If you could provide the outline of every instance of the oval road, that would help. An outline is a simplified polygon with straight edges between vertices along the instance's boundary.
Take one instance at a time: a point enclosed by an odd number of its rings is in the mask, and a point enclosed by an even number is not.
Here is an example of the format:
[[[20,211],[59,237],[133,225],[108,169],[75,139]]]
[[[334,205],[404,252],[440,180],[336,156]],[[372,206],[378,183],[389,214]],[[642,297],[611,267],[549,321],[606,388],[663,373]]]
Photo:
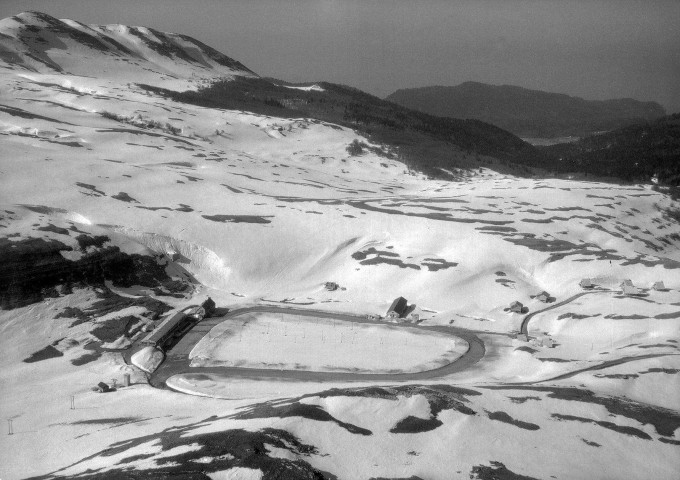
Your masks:
[[[167,388],[166,380],[172,376],[184,373],[199,374],[214,374],[232,377],[277,379],[320,382],[365,382],[370,381],[387,382],[418,381],[446,376],[466,369],[478,362],[485,354],[484,342],[472,332],[448,326],[436,326],[400,325],[400,328],[406,328],[445,333],[461,338],[468,343],[469,348],[467,352],[450,364],[434,369],[415,373],[378,374],[343,372],[326,372],[294,370],[259,369],[235,367],[191,367],[189,355],[194,346],[215,326],[234,317],[248,313],[260,312],[265,313],[283,313],[333,319],[350,322],[385,325],[384,322],[370,321],[362,317],[339,313],[269,306],[257,306],[232,311],[220,317],[206,319],[196,325],[166,354],[166,359],[156,371],[150,376],[149,381],[152,386],[159,388]]]

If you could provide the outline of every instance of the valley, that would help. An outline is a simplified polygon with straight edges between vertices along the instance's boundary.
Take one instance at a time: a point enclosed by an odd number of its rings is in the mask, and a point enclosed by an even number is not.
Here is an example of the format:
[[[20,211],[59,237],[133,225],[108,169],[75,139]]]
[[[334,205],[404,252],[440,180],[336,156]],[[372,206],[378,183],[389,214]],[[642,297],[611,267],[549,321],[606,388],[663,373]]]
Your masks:
[[[0,385],[0,410],[12,433],[0,435],[0,478],[389,479],[507,478],[512,479],[592,479],[594,469],[605,469],[609,478],[674,479],[680,469],[680,230],[677,199],[652,184],[541,176],[509,158],[533,148],[510,134],[485,124],[457,145],[446,139],[447,155],[423,171],[405,161],[394,133],[372,136],[339,113],[337,123],[311,109],[279,108],[285,85],[247,104],[216,105],[215,92],[247,89],[261,80],[250,68],[188,37],[119,25],[91,26],[28,12],[0,21]],[[197,320],[170,345],[155,348],[164,362],[148,373],[129,360],[148,334],[169,317],[210,297],[217,311]],[[406,122],[409,141],[446,141]],[[321,102],[329,85],[319,84],[305,98]],[[183,100],[207,93],[213,104]],[[115,392],[92,391],[100,382],[115,386]],[[409,306],[388,316],[400,296]],[[484,132],[497,132],[495,140],[484,143]]]

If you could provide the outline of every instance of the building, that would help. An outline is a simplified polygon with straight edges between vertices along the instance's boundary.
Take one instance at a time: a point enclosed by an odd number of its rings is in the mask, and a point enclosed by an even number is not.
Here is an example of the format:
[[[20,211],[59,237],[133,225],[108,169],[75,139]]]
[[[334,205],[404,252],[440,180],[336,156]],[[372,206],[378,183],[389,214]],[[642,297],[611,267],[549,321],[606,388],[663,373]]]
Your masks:
[[[148,335],[141,341],[141,344],[162,348],[166,345],[171,343],[175,338],[180,336],[195,324],[196,320],[193,316],[188,315],[184,312],[176,312],[165,319]]]
[[[324,287],[326,290],[330,291],[334,291],[338,289],[339,287],[339,285],[335,282],[325,282]]]
[[[591,289],[595,286],[589,278],[583,278],[579,283],[580,286],[585,289]]]
[[[535,298],[540,301],[544,303],[547,303],[550,299],[551,298],[549,293],[545,291],[543,291],[537,295],[536,296]]]
[[[663,281],[655,281],[651,288],[654,290],[659,291],[665,291],[666,289],[665,285],[664,285]]]
[[[639,289],[631,284],[627,284],[624,280],[624,282],[622,282],[620,286],[624,295],[637,295],[640,293]]]
[[[554,343],[553,339],[548,336],[544,336],[540,338],[541,346],[549,348],[553,348],[554,347]]]
[[[621,282],[621,286],[625,285],[630,286],[634,286],[632,280],[630,279],[624,279],[622,283]]]
[[[510,312],[521,313],[523,308],[524,308],[523,304],[518,301],[515,301],[510,304],[509,310]]]
[[[411,313],[408,318],[411,323],[418,323],[420,319],[419,318],[419,314],[415,313]]]
[[[392,319],[399,318],[403,316],[406,312],[407,308],[407,300],[402,297],[397,297],[392,303],[388,310],[387,309],[386,317]]]

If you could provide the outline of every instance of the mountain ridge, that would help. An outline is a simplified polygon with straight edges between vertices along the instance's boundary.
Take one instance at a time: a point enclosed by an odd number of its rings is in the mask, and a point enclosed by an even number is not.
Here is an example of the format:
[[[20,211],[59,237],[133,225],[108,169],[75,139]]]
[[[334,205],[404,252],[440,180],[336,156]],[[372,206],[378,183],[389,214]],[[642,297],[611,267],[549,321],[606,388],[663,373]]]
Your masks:
[[[455,86],[434,86],[400,89],[387,96],[386,100],[414,109],[435,115],[457,118],[472,118],[491,123],[522,137],[557,137],[573,135],[581,136],[599,131],[615,129],[631,124],[652,121],[665,115],[665,110],[657,102],[643,102],[629,98],[605,100],[588,100],[565,94],[534,90],[512,85],[492,85],[479,82],[468,81]]]
[[[257,75],[242,64],[194,38],[187,35],[163,32],[147,27],[116,25],[88,25],[71,19],[59,19],[40,12],[28,11],[0,20],[0,64],[33,72],[48,73],[64,72],[88,76],[96,67],[100,77],[124,78],[125,74],[139,76],[149,83],[157,84],[172,84],[172,80],[196,83],[201,78],[211,79],[238,76],[256,77]]]

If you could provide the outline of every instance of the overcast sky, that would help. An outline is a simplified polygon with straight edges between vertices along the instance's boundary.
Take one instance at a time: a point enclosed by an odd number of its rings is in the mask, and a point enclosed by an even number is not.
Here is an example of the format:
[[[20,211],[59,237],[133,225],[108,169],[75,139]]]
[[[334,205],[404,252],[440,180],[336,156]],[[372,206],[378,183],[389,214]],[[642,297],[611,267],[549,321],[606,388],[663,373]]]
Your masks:
[[[382,97],[399,88],[433,85],[454,85],[471,80],[494,84],[508,84],[596,99],[627,97],[660,102],[670,113],[680,111],[680,0],[561,0],[525,1],[515,0],[477,1],[431,0],[186,0],[0,0],[0,18],[31,9],[88,23],[140,25],[191,35],[240,61],[260,75],[292,81],[324,80],[354,86]]]

